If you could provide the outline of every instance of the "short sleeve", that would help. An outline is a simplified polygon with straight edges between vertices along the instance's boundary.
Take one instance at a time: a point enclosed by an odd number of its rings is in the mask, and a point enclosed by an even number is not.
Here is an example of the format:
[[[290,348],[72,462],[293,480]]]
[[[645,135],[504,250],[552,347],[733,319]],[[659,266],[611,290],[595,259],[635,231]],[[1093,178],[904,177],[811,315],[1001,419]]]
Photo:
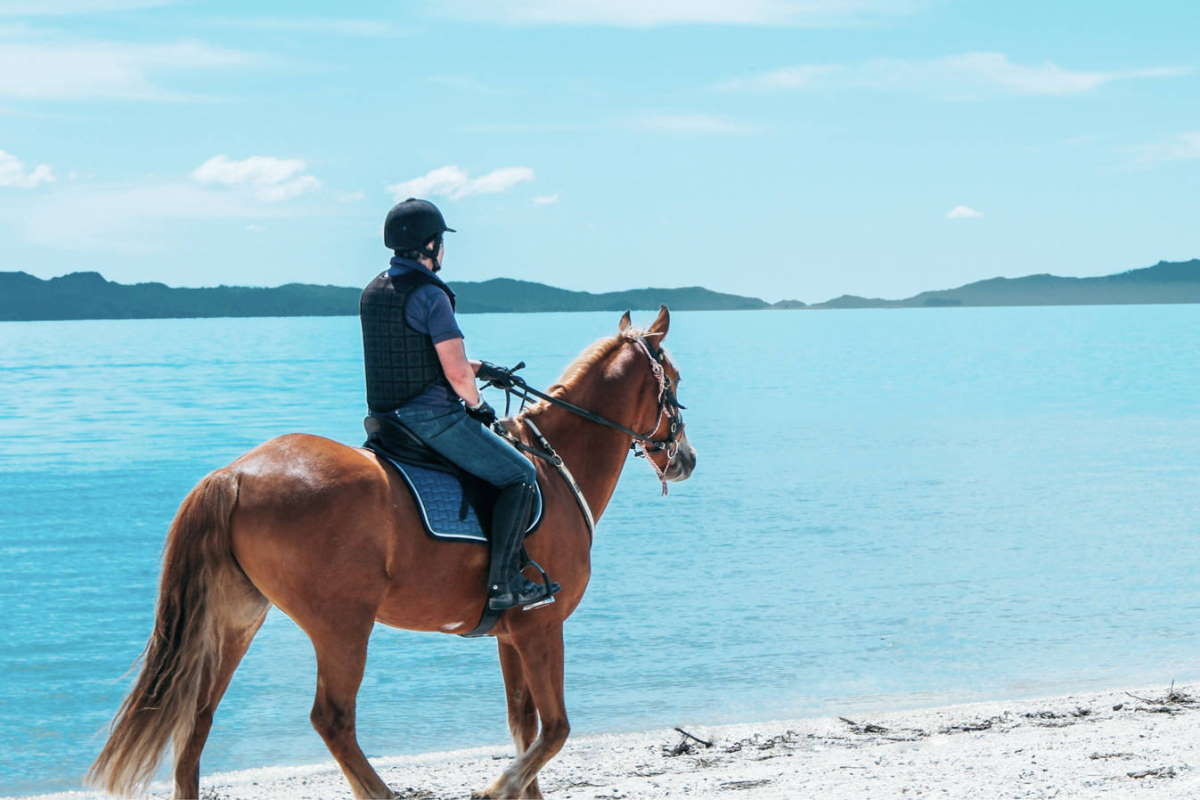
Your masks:
[[[457,323],[448,297],[444,291],[433,285],[426,285],[418,289],[413,293],[406,316],[409,324],[416,329],[430,336],[434,344],[457,338],[465,338]]]

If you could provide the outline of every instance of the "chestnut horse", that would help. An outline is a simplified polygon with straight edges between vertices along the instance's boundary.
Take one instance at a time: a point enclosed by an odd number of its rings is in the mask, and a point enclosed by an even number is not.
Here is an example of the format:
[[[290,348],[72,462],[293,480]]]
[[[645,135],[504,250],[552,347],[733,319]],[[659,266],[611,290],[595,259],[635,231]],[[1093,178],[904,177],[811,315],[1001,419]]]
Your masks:
[[[167,536],[154,630],[143,654],[143,669],[116,716],[110,736],[89,773],[89,781],[112,793],[130,794],[147,786],[167,745],[173,743],[175,798],[199,797],[199,761],[217,707],[239,663],[273,603],[309,634],[317,656],[317,689],[310,719],[343,771],[356,798],[394,797],[359,749],[355,728],[356,697],[363,675],[369,636],[376,621],[411,630],[462,634],[476,625],[485,603],[486,548],[468,543],[436,541],[426,535],[408,488],[374,453],[312,435],[290,434],[270,440],[202,479],[181,504]],[[517,757],[479,798],[540,797],[537,773],[563,746],[569,731],[563,688],[563,622],[579,604],[589,579],[591,535],[577,500],[553,466],[537,461],[545,508],[539,531],[527,541],[528,552],[563,586],[556,603],[529,611],[509,610],[494,627]],[[669,313],[664,306],[647,330],[633,329],[626,311],[615,336],[598,341],[575,361],[549,393],[554,397],[661,441],[679,413],[663,407],[663,393],[680,375],[660,345],[669,328]],[[634,437],[551,403],[542,401],[518,414],[515,430],[527,445],[531,441],[522,419],[532,419],[572,471],[595,517],[600,517],[614,490]],[[670,448],[648,448],[647,456],[664,480],[685,480],[695,466],[695,452],[681,430]]]

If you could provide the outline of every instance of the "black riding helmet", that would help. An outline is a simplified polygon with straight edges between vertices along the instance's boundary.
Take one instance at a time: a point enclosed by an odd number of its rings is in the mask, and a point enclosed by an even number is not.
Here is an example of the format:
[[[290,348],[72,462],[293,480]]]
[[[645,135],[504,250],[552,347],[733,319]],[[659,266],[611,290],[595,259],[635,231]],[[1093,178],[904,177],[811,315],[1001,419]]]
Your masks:
[[[431,202],[411,197],[393,206],[385,219],[384,234],[385,246],[397,252],[414,252],[435,260],[443,232],[455,230],[447,226],[440,210]]]

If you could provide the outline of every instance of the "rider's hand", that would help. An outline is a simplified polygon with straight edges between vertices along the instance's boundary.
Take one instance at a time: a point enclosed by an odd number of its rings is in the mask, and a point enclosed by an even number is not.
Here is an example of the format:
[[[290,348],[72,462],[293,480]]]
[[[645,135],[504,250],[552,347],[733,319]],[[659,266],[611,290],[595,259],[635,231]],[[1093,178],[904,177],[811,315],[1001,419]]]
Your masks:
[[[478,421],[486,427],[490,427],[497,419],[497,415],[494,409],[481,397],[478,405],[474,406],[465,406],[466,413],[470,416]]]
[[[496,382],[502,384],[508,382],[512,375],[512,371],[506,368],[484,361],[482,361],[476,375],[479,380]]]

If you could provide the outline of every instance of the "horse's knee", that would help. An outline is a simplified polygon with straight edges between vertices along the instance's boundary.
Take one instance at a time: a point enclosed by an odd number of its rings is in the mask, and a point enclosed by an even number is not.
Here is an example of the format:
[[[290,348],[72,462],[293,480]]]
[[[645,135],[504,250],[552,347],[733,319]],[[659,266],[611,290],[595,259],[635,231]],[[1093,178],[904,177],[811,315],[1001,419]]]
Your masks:
[[[318,700],[314,705],[310,713],[310,720],[314,728],[326,739],[332,739],[354,728],[354,718],[353,711],[331,702]]]
[[[544,741],[553,746],[557,747],[562,745],[566,740],[570,733],[570,726],[569,721],[565,718],[543,721],[541,735]]]

